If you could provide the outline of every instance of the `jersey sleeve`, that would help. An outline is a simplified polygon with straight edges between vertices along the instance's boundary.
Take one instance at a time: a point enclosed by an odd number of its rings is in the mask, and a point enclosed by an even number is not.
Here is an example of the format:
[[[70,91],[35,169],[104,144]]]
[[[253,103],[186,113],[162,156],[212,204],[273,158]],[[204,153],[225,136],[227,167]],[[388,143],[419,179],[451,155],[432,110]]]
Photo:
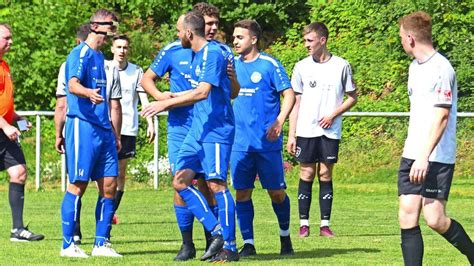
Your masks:
[[[291,85],[293,89],[295,92],[296,93],[302,94],[303,92],[303,83],[299,69],[298,64],[296,64],[293,70],[292,76],[291,79]]]
[[[288,76],[283,66],[279,61],[275,60],[276,64],[273,69],[272,82],[277,91],[280,92],[287,89],[291,87],[291,84]]]
[[[64,62],[60,67],[58,75],[57,85],[56,90],[56,96],[59,97],[66,96],[66,78],[65,71],[66,63]]]
[[[452,104],[453,98],[452,100],[453,89],[455,85],[455,74],[453,69],[451,68],[444,67],[446,68],[440,68],[439,71],[438,77],[436,81],[435,88],[435,101],[434,106],[439,107],[450,107]]]
[[[355,84],[353,80],[352,69],[351,71],[351,66],[347,63],[344,67],[342,73],[342,79],[341,81],[345,92],[348,92],[355,91]]]
[[[122,98],[120,80],[120,75],[118,70],[116,67],[112,67],[113,76],[112,74],[113,79],[111,85],[111,92],[110,99],[120,99]]]
[[[141,80],[143,76],[143,69],[140,67],[136,67],[138,68],[137,71],[137,86],[136,91],[139,93],[146,93],[141,84]]]
[[[214,50],[207,50],[203,57],[203,61],[202,68],[199,75],[198,82],[205,82],[217,87],[220,85],[220,79],[222,75],[222,71],[227,69],[222,64],[227,64],[227,60],[220,54]]]
[[[71,78],[75,77],[81,81],[81,82],[84,81],[85,76],[87,69],[88,62],[90,59],[87,52],[83,49],[81,49],[79,54],[78,51],[76,51],[72,53],[68,57],[66,65],[67,71],[66,82],[68,82]]]
[[[150,66],[150,68],[157,76],[162,77],[168,72],[171,70],[172,54],[170,50],[163,49],[158,53],[153,62]]]

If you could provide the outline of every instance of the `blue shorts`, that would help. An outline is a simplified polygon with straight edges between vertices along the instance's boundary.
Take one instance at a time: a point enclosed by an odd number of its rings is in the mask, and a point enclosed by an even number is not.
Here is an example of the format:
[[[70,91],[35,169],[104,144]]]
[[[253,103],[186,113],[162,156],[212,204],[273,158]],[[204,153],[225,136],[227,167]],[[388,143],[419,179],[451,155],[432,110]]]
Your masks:
[[[74,183],[78,181],[88,182],[90,180],[94,181],[103,177],[114,177],[118,176],[118,157],[116,148],[115,137],[112,129],[105,129],[94,125],[78,118],[67,118],[65,127],[66,153],[66,164],[70,183]]]
[[[233,151],[231,154],[231,174],[234,188],[238,190],[252,189],[255,188],[254,184],[257,174],[263,188],[269,190],[275,190],[286,189],[284,174],[283,162],[281,150],[276,151],[262,152],[249,152]]]
[[[168,157],[172,174],[174,176],[176,173],[176,163],[180,148],[181,148],[184,138],[180,140],[177,140],[176,136],[171,138],[169,134],[168,136]],[[196,173],[196,177],[194,178],[203,178],[204,176],[202,168],[201,169],[197,169]]]
[[[213,143],[206,143],[198,142],[192,135],[188,135],[182,144],[176,161],[176,170],[190,169],[197,173],[204,173],[206,182],[208,180],[219,180],[226,181],[227,177],[231,148],[231,144]]]

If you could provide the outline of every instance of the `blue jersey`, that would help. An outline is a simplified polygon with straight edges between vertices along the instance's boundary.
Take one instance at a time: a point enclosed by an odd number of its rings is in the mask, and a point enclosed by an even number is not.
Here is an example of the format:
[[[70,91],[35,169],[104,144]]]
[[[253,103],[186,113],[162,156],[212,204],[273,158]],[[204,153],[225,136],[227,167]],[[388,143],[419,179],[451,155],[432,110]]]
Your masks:
[[[201,142],[207,142],[232,144],[234,139],[234,116],[231,104],[231,86],[229,77],[226,72],[228,61],[221,48],[212,41],[203,47],[199,52],[195,53],[193,59],[191,67],[191,82],[194,88],[201,82],[209,83],[212,87],[207,98],[194,104],[193,116],[193,121],[190,133],[197,140]]]
[[[158,53],[150,67],[150,68],[157,76],[162,77],[168,72],[170,77],[170,91],[174,93],[184,91],[191,89],[191,83],[189,82],[190,74],[190,68],[192,57],[192,50],[183,48],[179,39],[167,45]],[[193,106],[186,106],[182,107],[179,107],[169,110],[168,123],[168,133],[171,138],[177,135],[184,137],[188,132],[192,123],[192,114]],[[180,136],[178,140],[183,140]]]
[[[257,152],[262,151],[274,151],[282,149],[282,134],[277,141],[268,141],[266,137],[266,131],[275,121],[280,111],[280,92],[291,87],[290,81],[281,63],[272,57],[264,53],[261,53],[256,59],[250,62],[244,62],[242,58],[238,57],[235,61],[235,69],[241,88],[238,96],[234,101],[235,124],[236,128],[235,139],[233,146],[233,151]]]
[[[230,47],[223,43],[219,41],[215,40],[211,40],[210,42],[217,45],[222,51],[223,56],[228,60],[228,62],[232,63],[234,66],[235,67],[234,59],[234,55],[232,50]]]
[[[101,94],[104,99],[107,99],[106,94],[106,74],[104,68],[104,57],[102,53],[91,48],[84,42],[82,42],[71,51],[67,58],[65,73],[67,81],[74,77],[78,78],[82,86],[89,89],[100,89],[99,94]],[[105,100],[99,104],[94,104],[87,98],[80,97],[69,92],[69,87],[68,82],[66,82],[66,90],[68,109],[67,116],[72,118],[76,117],[95,125],[103,128],[110,129],[109,111],[108,104]]]

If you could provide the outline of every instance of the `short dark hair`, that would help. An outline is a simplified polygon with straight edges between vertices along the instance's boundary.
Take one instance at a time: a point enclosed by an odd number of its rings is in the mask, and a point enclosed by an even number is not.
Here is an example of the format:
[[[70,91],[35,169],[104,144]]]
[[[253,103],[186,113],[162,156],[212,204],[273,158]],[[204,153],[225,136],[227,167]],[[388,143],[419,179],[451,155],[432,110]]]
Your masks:
[[[262,30],[260,26],[257,21],[253,20],[243,20],[239,21],[234,24],[234,28],[243,28],[249,30],[252,35],[256,36],[258,42],[258,40],[260,40],[262,32]]]
[[[193,11],[197,12],[203,16],[215,17],[219,19],[219,9],[215,6],[211,4],[205,2],[201,2],[196,4],[193,6]]]
[[[90,32],[90,25],[87,23],[79,26],[76,31],[76,38],[82,41],[84,41],[86,40],[88,35]]]
[[[114,40],[112,41],[120,40],[124,40],[128,42],[129,44],[130,42],[130,41],[129,37],[125,34],[121,34],[119,35],[115,35],[112,39]]]
[[[200,13],[193,11],[189,11],[185,16],[183,22],[183,28],[185,29],[189,29],[195,34],[201,37],[205,37],[205,22],[203,17]]]
[[[320,37],[325,37],[327,40],[329,36],[329,32],[328,29],[324,23],[320,22],[313,22],[305,27],[303,31],[303,35],[305,35],[311,32],[315,32]]]
[[[432,24],[430,15],[428,13],[421,11],[417,11],[400,18],[399,22],[399,26],[404,28],[403,29],[407,31],[411,31],[415,37],[419,42],[426,43],[432,43]]]
[[[99,19],[104,19],[108,17],[112,17],[112,20],[118,22],[118,19],[115,13],[106,9],[99,9],[91,16],[90,21],[93,22]]]

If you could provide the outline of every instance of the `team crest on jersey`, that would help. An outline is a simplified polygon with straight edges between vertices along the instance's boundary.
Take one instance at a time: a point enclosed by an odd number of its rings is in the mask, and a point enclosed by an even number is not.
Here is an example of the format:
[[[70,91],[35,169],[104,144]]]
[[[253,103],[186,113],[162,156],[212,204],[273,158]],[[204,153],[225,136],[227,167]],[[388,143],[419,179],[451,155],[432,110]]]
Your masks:
[[[200,66],[197,66],[195,70],[195,75],[199,77],[201,72]]]
[[[253,83],[257,83],[261,81],[262,77],[261,73],[257,72],[253,72],[251,76],[251,80]]]
[[[315,81],[311,81],[310,80],[309,85],[311,88],[315,88],[317,84],[317,82]]]

